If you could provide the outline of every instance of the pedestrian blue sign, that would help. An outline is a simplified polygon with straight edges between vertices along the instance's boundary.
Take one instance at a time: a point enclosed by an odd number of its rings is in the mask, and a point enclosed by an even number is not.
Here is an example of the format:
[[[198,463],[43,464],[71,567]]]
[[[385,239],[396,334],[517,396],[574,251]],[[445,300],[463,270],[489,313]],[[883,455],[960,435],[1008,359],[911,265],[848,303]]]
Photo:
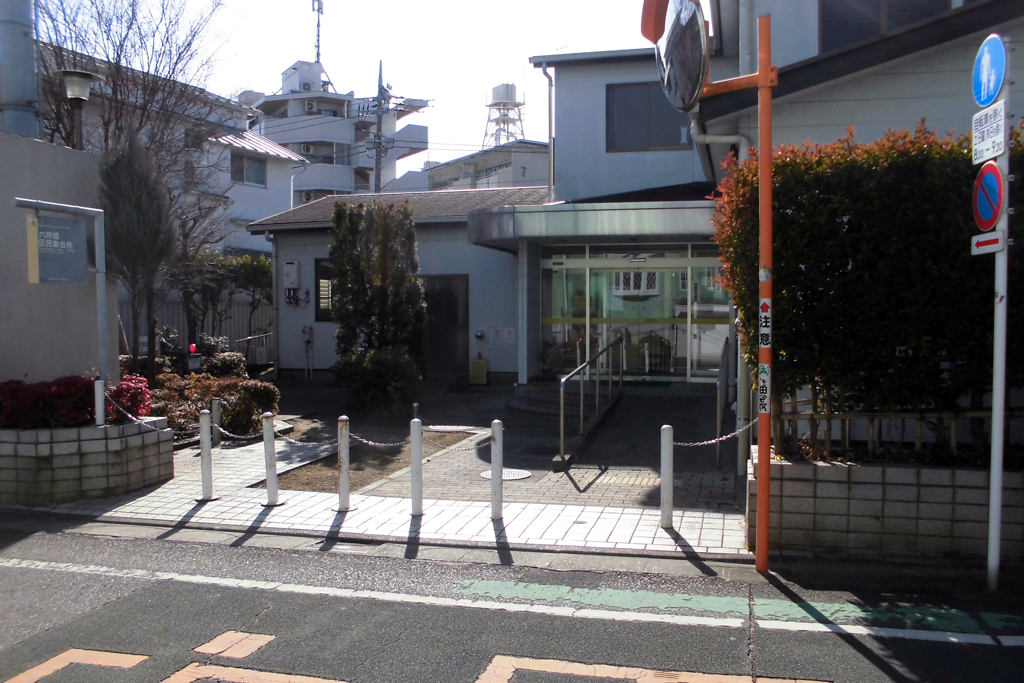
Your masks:
[[[1006,74],[1006,53],[1002,38],[997,34],[992,34],[984,41],[977,54],[973,69],[972,86],[975,100],[979,107],[987,107],[993,103],[1001,90]]]

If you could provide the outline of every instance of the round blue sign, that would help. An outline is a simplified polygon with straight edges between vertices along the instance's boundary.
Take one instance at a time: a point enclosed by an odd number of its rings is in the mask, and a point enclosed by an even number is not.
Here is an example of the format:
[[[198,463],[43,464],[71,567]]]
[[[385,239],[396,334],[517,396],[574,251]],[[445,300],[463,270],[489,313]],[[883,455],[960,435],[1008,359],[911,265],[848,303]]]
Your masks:
[[[991,34],[983,43],[977,54],[974,64],[972,82],[973,93],[976,103],[981,107],[986,107],[992,104],[1002,88],[1006,73],[1006,57],[1005,48],[1002,40],[998,34]]]

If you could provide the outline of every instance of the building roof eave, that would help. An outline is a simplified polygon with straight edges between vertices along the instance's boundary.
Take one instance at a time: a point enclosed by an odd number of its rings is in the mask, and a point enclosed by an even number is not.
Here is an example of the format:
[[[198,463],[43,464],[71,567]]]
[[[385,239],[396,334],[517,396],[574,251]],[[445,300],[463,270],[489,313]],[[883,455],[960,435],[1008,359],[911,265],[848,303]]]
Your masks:
[[[902,31],[870,40],[839,51],[817,56],[779,68],[778,86],[773,89],[773,98],[778,99],[911,55],[998,25],[1024,15],[1024,4],[1018,0],[989,0],[989,2],[967,5],[937,18]],[[700,118],[706,121],[722,118],[757,106],[757,93],[755,89],[746,89],[703,98],[700,103]]]

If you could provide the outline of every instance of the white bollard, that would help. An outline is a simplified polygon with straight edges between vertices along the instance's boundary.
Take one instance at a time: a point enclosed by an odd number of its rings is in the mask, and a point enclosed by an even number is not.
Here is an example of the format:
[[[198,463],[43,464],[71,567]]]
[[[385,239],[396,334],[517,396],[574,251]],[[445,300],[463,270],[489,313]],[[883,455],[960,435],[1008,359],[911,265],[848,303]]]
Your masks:
[[[263,433],[265,452],[267,492],[267,502],[264,507],[279,506],[278,491],[275,440],[272,412],[265,412],[262,417],[263,421]]]
[[[212,446],[211,421],[211,412],[203,409],[200,414],[201,471],[202,483],[202,496],[198,501],[205,502],[213,500]]]
[[[211,434],[212,438],[211,442],[213,446],[219,446],[221,442],[222,436],[220,432],[221,420],[221,398],[213,398],[211,401],[211,406],[210,410],[211,414],[212,428]]]
[[[339,474],[339,504],[337,510],[341,512],[349,511],[350,507],[350,425],[348,416],[339,416],[338,421],[338,452]]]
[[[661,519],[660,526],[667,529],[672,527],[674,473],[673,468],[673,427],[665,424],[661,429]]]
[[[492,520],[502,520],[503,474],[503,424],[500,420],[494,419],[491,426],[492,433],[491,454],[491,514]]]
[[[94,395],[95,417],[95,422],[96,426],[104,426],[105,422],[105,402],[104,381],[99,379],[94,381]]]
[[[412,420],[410,429],[411,435],[411,453],[412,507],[411,512],[412,516],[422,516],[423,512],[422,493],[423,486],[422,461],[422,422],[418,418]]]

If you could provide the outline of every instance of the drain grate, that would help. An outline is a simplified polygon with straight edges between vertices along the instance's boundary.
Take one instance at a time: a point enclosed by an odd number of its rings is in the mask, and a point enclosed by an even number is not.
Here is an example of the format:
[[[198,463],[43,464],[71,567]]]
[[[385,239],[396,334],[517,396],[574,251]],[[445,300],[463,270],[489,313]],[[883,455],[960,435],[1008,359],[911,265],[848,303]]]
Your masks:
[[[502,480],[520,480],[528,478],[531,476],[531,472],[527,470],[503,468],[502,473]],[[489,469],[481,473],[481,476],[486,479],[491,479],[491,472]]]

